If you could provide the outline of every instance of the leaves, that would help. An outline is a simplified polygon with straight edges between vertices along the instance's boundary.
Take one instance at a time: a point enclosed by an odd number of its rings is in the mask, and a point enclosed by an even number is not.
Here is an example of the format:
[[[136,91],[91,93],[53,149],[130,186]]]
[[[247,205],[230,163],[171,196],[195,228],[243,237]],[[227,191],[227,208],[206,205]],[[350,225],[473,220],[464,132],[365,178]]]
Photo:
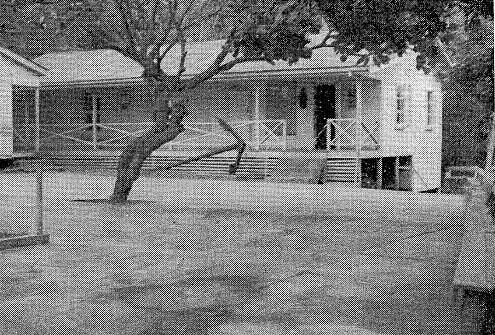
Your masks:
[[[489,0],[465,1],[443,0],[432,1],[426,0],[316,0],[330,29],[336,33],[332,44],[338,52],[344,55],[353,55],[365,50],[373,56],[373,61],[377,64],[388,60],[389,56],[393,54],[401,55],[412,46],[416,52],[422,53],[422,57],[418,58],[418,67],[428,71],[438,59],[439,51],[435,41],[439,36],[445,44],[450,40],[449,30],[454,27],[451,18],[464,12],[470,25],[475,24],[479,19],[480,15],[493,18],[493,1]],[[364,62],[363,58],[358,61]]]

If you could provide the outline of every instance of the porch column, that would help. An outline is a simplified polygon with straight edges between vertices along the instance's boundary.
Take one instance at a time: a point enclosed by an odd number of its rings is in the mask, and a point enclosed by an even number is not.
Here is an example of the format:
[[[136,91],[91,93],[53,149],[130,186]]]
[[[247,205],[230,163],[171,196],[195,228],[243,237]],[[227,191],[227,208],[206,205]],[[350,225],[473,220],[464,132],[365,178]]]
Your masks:
[[[356,150],[359,158],[361,156],[362,142],[362,89],[362,85],[363,81],[362,78],[357,78],[355,85],[356,85]]]
[[[97,146],[97,99],[95,95],[93,93],[92,98],[92,127],[93,133],[92,131],[93,136],[92,137],[93,147],[96,151],[98,147]]]
[[[39,154],[40,148],[40,91],[38,86],[35,90],[35,131],[35,152]]]
[[[335,94],[335,106],[336,118],[338,119],[342,118],[342,82],[339,81],[335,86],[336,91]],[[335,127],[335,139],[336,149],[340,151],[340,141],[339,137],[340,137],[339,127]],[[338,120],[336,125],[340,126],[341,124]],[[329,129],[331,128],[326,128]]]
[[[356,124],[355,122],[356,130],[355,138],[356,152],[356,181],[357,187],[361,187],[362,171],[361,153],[362,147],[362,89],[362,85],[363,81],[362,78],[357,78],[355,83],[356,87]]]
[[[260,150],[260,106],[261,88],[258,84],[255,88],[255,93],[254,118],[254,149],[256,150]]]

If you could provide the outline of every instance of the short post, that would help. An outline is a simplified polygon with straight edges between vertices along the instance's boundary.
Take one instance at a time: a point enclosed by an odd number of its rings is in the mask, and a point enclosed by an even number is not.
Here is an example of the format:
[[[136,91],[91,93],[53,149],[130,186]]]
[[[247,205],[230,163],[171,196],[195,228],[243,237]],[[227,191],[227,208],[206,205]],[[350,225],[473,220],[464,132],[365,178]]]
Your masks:
[[[282,129],[283,145],[283,149],[286,150],[287,150],[287,127],[286,120],[282,120]]]
[[[395,165],[394,163],[395,169],[395,189],[398,190],[399,190],[400,186],[400,170],[399,165],[400,167],[400,162],[399,157],[395,157]]]
[[[361,188],[362,186],[362,159],[359,157],[357,157],[356,160],[356,169],[355,173],[356,173],[355,179],[355,183],[357,188]]]
[[[96,151],[97,149],[97,97],[94,95],[92,95],[92,136],[93,134],[92,139],[93,147]]]
[[[36,214],[34,234],[38,235],[43,235],[43,162],[41,159],[36,162]]]
[[[377,177],[376,175],[377,183],[377,189],[382,189],[383,187],[383,158],[381,157],[377,159]]]
[[[324,130],[326,133],[326,148],[328,152],[331,148],[331,144],[332,140],[331,135],[331,123],[330,119],[326,119],[326,127]]]

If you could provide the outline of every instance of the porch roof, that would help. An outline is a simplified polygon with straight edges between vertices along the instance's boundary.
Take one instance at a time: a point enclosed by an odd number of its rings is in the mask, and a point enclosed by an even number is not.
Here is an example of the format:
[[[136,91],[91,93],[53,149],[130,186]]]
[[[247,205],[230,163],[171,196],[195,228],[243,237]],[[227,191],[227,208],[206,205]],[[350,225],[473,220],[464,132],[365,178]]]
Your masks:
[[[49,69],[48,75],[42,79],[42,83],[48,86],[69,85],[76,84],[76,85],[109,83],[134,82],[142,81],[143,68],[140,64],[114,50],[104,49],[86,51],[70,51],[44,54],[34,60]],[[227,72],[219,74],[215,78],[225,79],[239,77],[251,77],[256,78],[261,76],[282,74],[331,73],[345,73],[356,70],[365,71],[369,68],[363,65],[356,66],[357,57],[350,57],[344,63],[340,59],[340,55],[336,54],[332,48],[322,48],[314,51],[311,59],[302,59],[291,65],[283,61],[278,61],[273,65],[267,62],[253,62],[239,64]],[[224,41],[220,40],[211,41],[189,44],[184,77],[190,77],[206,69],[220,51]],[[167,57],[162,61],[161,66],[165,73],[174,74],[178,70],[180,59],[180,49],[178,45],[169,52]],[[312,40],[318,38],[314,36]]]

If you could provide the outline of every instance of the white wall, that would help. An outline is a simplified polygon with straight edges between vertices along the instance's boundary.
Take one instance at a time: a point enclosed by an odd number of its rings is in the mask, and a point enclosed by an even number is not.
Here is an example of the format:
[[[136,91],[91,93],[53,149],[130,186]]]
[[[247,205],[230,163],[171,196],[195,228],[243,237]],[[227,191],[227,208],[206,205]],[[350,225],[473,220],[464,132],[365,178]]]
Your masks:
[[[13,153],[13,85],[22,86],[38,87],[39,83],[39,77],[34,74],[23,67],[0,55],[0,157],[10,157]]]
[[[380,120],[382,145],[381,152],[383,156],[400,156],[413,155],[413,190],[418,191],[440,187],[441,165],[441,135],[442,131],[441,116],[441,85],[434,77],[416,69],[416,58],[414,54],[409,54],[394,61],[386,67],[373,74],[374,78],[381,80],[381,108],[382,112]],[[403,127],[396,127],[396,92],[398,85],[404,85],[406,89],[406,105],[405,122]],[[427,100],[426,95],[428,90],[433,90],[436,102],[434,119],[432,127],[427,128]]]
[[[23,67],[4,57],[0,56],[0,68],[2,72],[0,76],[2,78],[9,78],[13,85],[24,86],[28,86],[35,87],[39,86],[39,77],[34,74]]]

